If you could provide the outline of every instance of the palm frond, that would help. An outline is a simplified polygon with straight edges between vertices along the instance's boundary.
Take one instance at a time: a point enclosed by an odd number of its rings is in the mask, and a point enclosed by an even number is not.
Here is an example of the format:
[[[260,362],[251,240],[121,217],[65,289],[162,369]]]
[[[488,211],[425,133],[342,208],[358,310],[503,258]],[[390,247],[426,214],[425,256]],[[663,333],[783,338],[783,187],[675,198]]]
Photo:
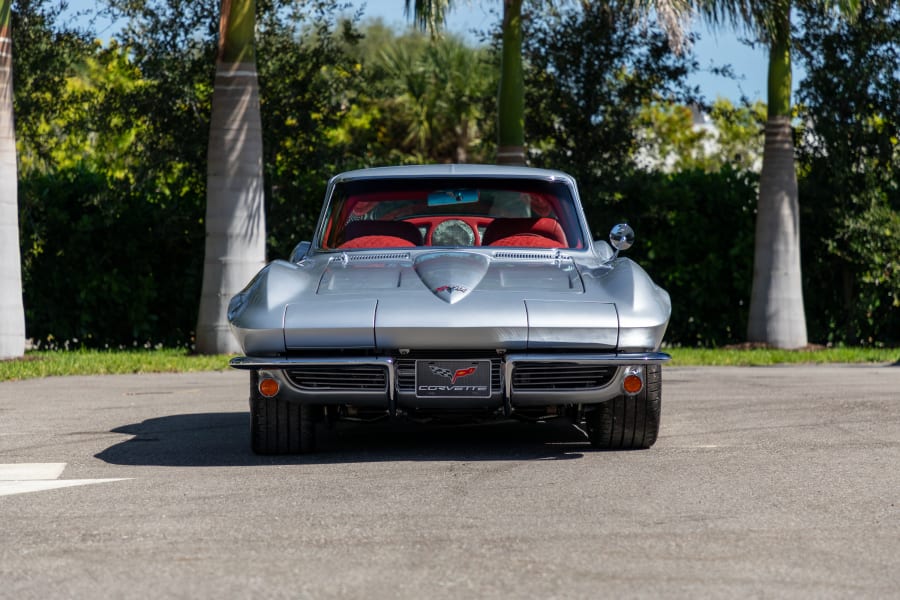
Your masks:
[[[616,9],[625,11],[635,21],[646,21],[651,15],[655,14],[658,22],[667,36],[670,48],[677,54],[681,54],[687,44],[688,38],[687,33],[695,12],[695,5],[698,0],[611,0]]]
[[[445,25],[447,15],[452,7],[452,0],[405,0],[405,6],[404,13],[407,18],[411,16],[416,27],[428,33],[433,37],[438,37]]]

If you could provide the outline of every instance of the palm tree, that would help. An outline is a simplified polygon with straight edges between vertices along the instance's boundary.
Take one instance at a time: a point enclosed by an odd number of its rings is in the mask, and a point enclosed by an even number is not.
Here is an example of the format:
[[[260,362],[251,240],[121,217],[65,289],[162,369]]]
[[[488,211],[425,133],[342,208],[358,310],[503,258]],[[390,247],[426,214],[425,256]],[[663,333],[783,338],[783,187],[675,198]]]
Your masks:
[[[522,0],[503,0],[503,7],[501,47],[501,71],[498,95],[498,137],[497,164],[522,165],[526,164],[525,156],[524,115],[525,108],[524,97],[524,74],[522,60],[522,43],[523,39],[522,26]]]
[[[212,104],[207,173],[206,242],[203,281],[196,337],[197,352],[205,354],[239,352],[240,348],[230,332],[226,316],[228,302],[235,293],[240,291],[265,262],[265,228],[262,161],[262,140],[257,75],[254,50],[255,0],[222,0],[221,9],[219,47]]]
[[[11,0],[0,0],[0,359],[20,357],[24,355],[25,341],[25,325],[21,277],[21,263],[19,241],[17,192],[18,184],[13,104],[13,54],[11,26]]]
[[[526,165],[524,125],[525,104],[524,97],[524,72],[522,58],[523,28],[523,0],[503,0],[503,13],[501,27],[501,69],[498,96],[498,137],[497,160],[498,164]],[[684,24],[692,14],[688,0],[623,0],[618,6],[637,18],[655,12],[668,37],[673,50],[680,53],[684,40]],[[406,15],[413,14],[415,24],[435,36],[445,24],[447,14],[451,9],[453,0],[405,0]],[[580,0],[586,4],[591,0]]]
[[[446,37],[426,46],[420,42],[421,37],[400,37],[396,42],[378,54],[379,65],[387,74],[387,80],[394,82],[392,104],[397,110],[397,116],[406,127],[405,146],[424,159],[439,162],[452,161],[465,164],[469,158],[469,147],[479,139],[476,123],[482,114],[480,100],[492,84],[493,74],[483,51],[470,48],[455,37]]]
[[[807,331],[802,286],[800,247],[799,202],[794,157],[793,131],[791,123],[791,90],[792,86],[790,0],[781,0],[770,4],[774,12],[765,20],[769,46],[769,63],[767,88],[768,102],[763,159],[758,196],[754,254],[754,266],[748,324],[748,341],[759,342],[781,348],[799,348],[807,345]]]
[[[733,2],[701,0],[697,8],[715,26],[725,22],[748,30],[768,47],[769,61],[767,91],[768,101],[763,162],[760,179],[755,237],[754,268],[748,325],[748,341],[759,342],[781,348],[800,348],[808,343],[802,288],[800,252],[799,203],[795,166],[791,106],[792,69],[791,64],[791,16],[792,0],[740,0]],[[819,4],[822,9],[837,9],[842,15],[851,16],[859,10],[858,0],[807,0]]]
[[[498,139],[497,162],[501,164],[525,165],[524,132],[524,79],[522,61],[522,0],[503,0],[501,67],[500,81],[498,95]],[[451,0],[406,0],[405,8],[407,15],[413,14],[416,25],[434,35],[444,26],[447,13],[452,7]]]

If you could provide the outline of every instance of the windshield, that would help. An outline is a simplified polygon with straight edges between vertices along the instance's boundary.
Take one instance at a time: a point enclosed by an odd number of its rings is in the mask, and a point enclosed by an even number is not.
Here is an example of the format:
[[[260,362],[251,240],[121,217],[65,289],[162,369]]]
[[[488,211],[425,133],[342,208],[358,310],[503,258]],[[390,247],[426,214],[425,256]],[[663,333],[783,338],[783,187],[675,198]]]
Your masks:
[[[565,183],[526,179],[495,179],[454,177],[356,180],[336,184],[327,207],[328,214],[323,223],[321,248],[328,249],[395,248],[428,246],[445,247],[475,247],[584,248],[585,244],[571,192]]]

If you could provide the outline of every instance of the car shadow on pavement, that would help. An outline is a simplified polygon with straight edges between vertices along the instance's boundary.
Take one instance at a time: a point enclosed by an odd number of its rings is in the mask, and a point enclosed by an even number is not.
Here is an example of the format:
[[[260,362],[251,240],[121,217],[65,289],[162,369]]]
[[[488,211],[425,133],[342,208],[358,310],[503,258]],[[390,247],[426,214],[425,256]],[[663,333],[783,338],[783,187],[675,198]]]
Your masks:
[[[332,429],[320,424],[317,429],[317,448],[315,453],[296,456],[257,456],[250,450],[249,413],[202,413],[165,416],[115,428],[112,432],[134,436],[99,452],[95,457],[111,464],[146,466],[248,466],[252,465],[354,463],[393,461],[459,461],[556,460],[581,458],[590,447],[585,436],[564,419],[542,423],[504,421],[475,424],[421,424],[395,420],[372,424],[340,423]]]

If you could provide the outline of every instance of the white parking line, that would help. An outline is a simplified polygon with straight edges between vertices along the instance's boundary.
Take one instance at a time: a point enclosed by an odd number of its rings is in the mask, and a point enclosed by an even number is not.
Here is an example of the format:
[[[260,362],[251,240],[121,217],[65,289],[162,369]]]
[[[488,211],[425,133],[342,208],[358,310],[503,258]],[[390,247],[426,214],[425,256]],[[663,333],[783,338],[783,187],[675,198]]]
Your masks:
[[[66,463],[22,463],[18,464],[0,464],[0,496],[49,490],[70,487],[126,480],[121,478],[117,479],[84,479],[58,480],[66,467]]]
[[[18,464],[0,464],[0,481],[52,480],[58,479],[66,467],[67,463],[20,463]]]

